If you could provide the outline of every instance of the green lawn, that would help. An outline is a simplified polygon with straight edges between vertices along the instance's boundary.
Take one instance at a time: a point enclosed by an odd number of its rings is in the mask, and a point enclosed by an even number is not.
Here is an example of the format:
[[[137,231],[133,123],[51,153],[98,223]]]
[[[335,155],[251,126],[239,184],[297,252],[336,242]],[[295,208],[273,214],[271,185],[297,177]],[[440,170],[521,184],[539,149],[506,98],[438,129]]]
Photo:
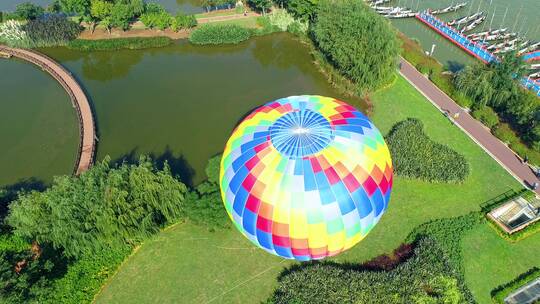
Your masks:
[[[218,24],[222,25],[229,24],[233,24],[248,28],[258,28],[259,26],[257,23],[257,19],[260,17],[254,16],[253,17],[249,17],[245,18],[237,19],[230,20],[220,21],[209,23],[212,24]]]
[[[128,260],[115,277],[111,279],[96,300],[100,303],[147,303],[151,302],[162,303],[258,303],[266,298],[272,291],[277,275],[283,267],[291,263],[272,256],[258,249],[254,249],[237,231],[231,230],[211,233],[202,228],[187,224],[176,226],[160,234],[153,240],[146,242],[135,255]],[[402,78],[398,77],[394,85],[372,96],[374,107],[373,122],[386,134],[395,123],[409,117],[414,117],[423,121],[426,133],[436,141],[450,146],[464,155],[471,164],[471,176],[461,185],[432,184],[411,180],[396,178],[392,198],[388,212],[369,236],[354,248],[333,260],[342,261],[361,262],[377,255],[391,251],[401,243],[414,227],[431,219],[458,216],[478,209],[481,203],[511,188],[519,188],[519,184],[459,129],[453,125],[419,93]],[[481,287],[471,280],[473,291]],[[474,255],[470,251],[466,251],[467,256]]]
[[[493,289],[502,284],[507,283],[534,266],[540,266],[540,232],[516,243],[511,243],[499,237],[492,227],[486,223],[469,233],[463,240],[465,275],[467,283],[473,293],[480,304],[486,304],[491,303],[490,293]]]

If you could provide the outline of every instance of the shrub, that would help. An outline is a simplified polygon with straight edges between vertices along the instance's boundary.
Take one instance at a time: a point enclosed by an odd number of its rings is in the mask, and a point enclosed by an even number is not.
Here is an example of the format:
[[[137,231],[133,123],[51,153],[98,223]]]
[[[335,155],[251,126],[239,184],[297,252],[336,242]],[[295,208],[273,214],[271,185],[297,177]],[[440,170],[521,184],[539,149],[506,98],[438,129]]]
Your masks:
[[[534,267],[526,272],[520,275],[510,282],[502,285],[491,291],[491,295],[494,303],[505,304],[504,299],[514,291],[540,277],[540,268]]]
[[[287,31],[295,35],[300,36],[306,35],[308,31],[309,26],[307,22],[298,21],[294,21],[294,22],[288,25]]]
[[[53,281],[50,287],[50,291],[39,299],[41,303],[91,303],[101,287],[105,284],[106,280],[114,274],[122,262],[129,256],[133,249],[131,246],[121,246],[119,247],[109,248],[96,254],[84,256],[80,259],[68,264],[66,272],[61,278]]]
[[[267,16],[270,22],[270,23],[278,28],[282,31],[287,31],[288,27],[293,23],[295,22],[295,19],[285,10],[281,9],[277,9]]]
[[[504,123],[501,123],[493,130],[493,134],[503,142],[507,144],[511,144],[517,141],[518,139],[517,137],[508,124]]]
[[[357,265],[351,264],[340,264],[329,262],[300,264],[285,271],[278,279],[278,285],[268,302],[277,304],[284,303],[443,303],[464,303],[466,297],[456,276],[456,271],[447,263],[445,254],[437,243],[427,237],[419,240],[413,256],[390,271],[368,271]]]
[[[208,179],[196,187],[196,189],[190,192],[184,205],[184,212],[186,217],[194,223],[204,225],[208,227],[212,230],[216,228],[225,228],[230,227],[230,222],[222,201],[219,183],[219,175],[221,156],[216,156],[209,160],[208,164],[205,171],[208,177]]]
[[[388,21],[374,11],[361,1],[351,0],[324,0],[319,2],[319,7],[317,17],[311,31],[314,42],[330,63],[334,65],[337,70],[359,87],[360,91],[370,91],[381,87],[392,81],[398,60],[399,47],[395,32]]]
[[[153,12],[145,13],[140,16],[140,21],[146,26],[150,28],[157,28],[163,30],[167,28],[171,25],[173,19],[171,15],[167,12],[166,11],[162,11],[160,12]]]
[[[509,234],[505,231],[495,222],[490,218],[488,218],[489,224],[497,233],[501,237],[511,242],[517,242],[522,240],[539,232],[540,232],[540,221],[537,221],[529,225],[522,229],[511,234]]]
[[[61,15],[48,15],[34,20],[30,20],[24,27],[24,29],[27,33],[33,47],[41,47],[65,45],[70,41],[76,38],[81,33],[82,29],[79,25],[72,21]]]
[[[171,28],[173,31],[177,31],[181,29],[190,29],[194,27],[198,24],[197,20],[194,15],[185,15],[181,13],[178,13],[173,19],[171,24]]]
[[[83,51],[107,51],[124,49],[128,49],[132,50],[141,49],[163,47],[171,44],[172,40],[167,37],[148,37],[144,38],[140,37],[135,37],[131,38],[119,38],[113,39],[91,40],[87,40],[79,39],[71,41],[68,45],[68,48]]]
[[[24,31],[24,26],[22,22],[13,20],[9,20],[0,24],[0,40],[10,46],[17,47],[28,47],[30,44],[30,40],[25,30]]]
[[[494,110],[487,106],[483,106],[473,111],[472,114],[473,117],[479,120],[490,129],[494,128],[495,126],[499,124],[499,120],[498,116]]]
[[[216,45],[221,44],[237,44],[250,38],[251,34],[251,31],[238,25],[232,24],[227,24],[225,25],[204,25],[198,28],[193,32],[189,38],[189,41],[194,44],[201,45],[212,44]]]
[[[415,178],[430,182],[443,182],[452,183],[461,182],[465,180],[469,173],[469,165],[463,156],[450,148],[444,145],[434,142],[424,133],[422,122],[416,119],[408,119],[396,124],[387,136],[387,142],[389,146],[393,160],[396,174],[410,178]]]
[[[537,166],[540,166],[540,152],[532,149],[521,141],[521,140],[511,128],[508,124],[504,123],[499,123],[492,131],[492,133],[503,142],[507,144],[512,150],[522,158],[528,157],[530,163]]]

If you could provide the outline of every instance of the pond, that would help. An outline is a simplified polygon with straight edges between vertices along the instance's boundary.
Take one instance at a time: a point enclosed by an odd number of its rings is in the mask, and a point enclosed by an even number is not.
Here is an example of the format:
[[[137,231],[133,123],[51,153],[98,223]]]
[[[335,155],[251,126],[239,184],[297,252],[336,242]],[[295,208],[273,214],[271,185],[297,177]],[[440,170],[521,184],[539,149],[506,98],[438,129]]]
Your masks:
[[[195,47],[186,41],[179,41],[169,47],[136,51],[132,50],[88,53],[69,50],[65,48],[52,48],[40,50],[62,63],[78,78],[89,94],[96,116],[99,139],[97,157],[101,159],[108,155],[114,160],[127,159],[136,159],[138,154],[150,154],[161,161],[167,160],[176,174],[189,184],[196,184],[204,178],[204,168],[208,159],[221,152],[231,131],[241,118],[257,106],[280,97],[305,94],[317,94],[344,99],[358,107],[365,108],[361,100],[343,97],[331,86],[313,63],[308,48],[289,34],[284,33],[255,38],[236,46]],[[19,140],[11,140],[18,152],[6,156],[4,152],[0,154],[11,166],[0,169],[1,183],[6,183],[33,176],[49,181],[52,174],[71,173],[72,160],[66,162],[69,166],[57,166],[54,171],[32,169],[24,171],[28,162],[33,163],[34,154],[45,150],[25,148],[42,135],[43,128],[35,129],[32,135],[25,140],[18,129],[11,130],[7,124],[1,125],[0,141],[5,141],[6,134]],[[3,64],[14,65],[8,73],[19,80],[0,85],[2,91],[24,92],[38,95],[43,93],[30,88],[39,87],[44,82],[62,98],[49,98],[47,102],[57,102],[72,112],[70,103],[51,79],[33,78],[26,75],[41,74],[24,65],[3,60]],[[71,135],[69,144],[54,146],[72,156],[76,150],[76,142]],[[0,109],[1,114],[16,106],[24,110],[24,105],[13,105],[26,98],[23,96],[7,100],[10,105],[6,110]],[[28,113],[22,111],[8,114],[11,120],[23,119],[32,120]],[[50,113],[60,121],[75,118],[75,113]],[[69,132],[76,132],[77,125],[71,120]]]
[[[0,159],[0,185],[14,184],[22,179],[33,178],[47,182],[54,175],[71,173],[74,168],[78,144],[78,124],[75,111],[72,107],[69,97],[59,84],[47,74],[30,64],[16,60],[0,59]]]
[[[383,5],[388,6],[402,6],[417,11],[428,9],[436,9],[463,2],[468,2],[467,6],[457,12],[439,16],[444,20],[450,20],[481,11],[488,17],[486,21],[478,27],[476,31],[483,31],[488,29],[490,25],[494,28],[505,27],[512,31],[517,32],[533,41],[540,41],[540,25],[538,17],[540,10],[540,0],[522,0],[518,1],[496,0],[394,0]],[[435,45],[434,57],[453,70],[460,68],[464,65],[474,63],[476,60],[414,18],[393,20],[392,23],[401,31],[410,37],[418,39],[424,50],[428,51]],[[201,6],[202,0],[152,0],[162,4],[171,14],[181,10],[186,13],[200,13],[204,11]],[[13,10],[17,4],[29,0],[1,0],[0,5],[0,10]],[[30,0],[32,2],[44,5],[51,3],[51,0]]]

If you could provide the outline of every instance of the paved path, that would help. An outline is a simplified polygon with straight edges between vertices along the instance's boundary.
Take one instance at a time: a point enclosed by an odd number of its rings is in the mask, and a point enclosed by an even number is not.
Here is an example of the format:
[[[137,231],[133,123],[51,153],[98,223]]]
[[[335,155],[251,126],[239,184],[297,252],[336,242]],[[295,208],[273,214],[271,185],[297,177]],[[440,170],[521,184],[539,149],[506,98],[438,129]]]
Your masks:
[[[11,48],[6,46],[0,45],[0,51],[35,64],[48,73],[59,82],[66,91],[70,97],[73,105],[77,112],[79,122],[80,138],[78,155],[74,171],[77,175],[89,169],[93,162],[95,150],[96,138],[94,120],[89,102],[84,92],[74,77],[67,70],[54,60],[44,55],[32,50]]]
[[[459,118],[455,119],[455,123],[479,145],[510,173],[525,186],[529,186],[536,182],[540,182],[528,165],[524,164],[520,158],[509,148],[498,139],[482,124],[467,113],[457,104],[428,79],[414,68],[410,63],[401,58],[401,64],[400,73],[442,112],[448,112],[452,117],[455,113],[460,112]],[[535,193],[540,194],[540,189],[537,189]]]

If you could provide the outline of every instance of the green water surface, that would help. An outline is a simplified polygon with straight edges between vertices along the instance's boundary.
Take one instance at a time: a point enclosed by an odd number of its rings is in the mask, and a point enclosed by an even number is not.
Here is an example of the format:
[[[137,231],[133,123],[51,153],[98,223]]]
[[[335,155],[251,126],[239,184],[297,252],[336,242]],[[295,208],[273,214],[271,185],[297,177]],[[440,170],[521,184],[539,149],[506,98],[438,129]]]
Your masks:
[[[190,45],[187,41],[180,41],[169,47],[156,49],[135,51],[131,50],[87,53],[69,50],[65,48],[51,48],[41,50],[67,67],[77,77],[88,93],[96,114],[97,128],[99,137],[97,158],[102,159],[108,155],[114,160],[134,160],[141,154],[150,154],[161,161],[167,160],[176,174],[189,184],[194,184],[204,179],[204,168],[208,159],[222,151],[228,137],[239,120],[256,107],[275,99],[292,95],[317,94],[341,98],[361,108],[366,108],[360,100],[343,97],[331,86],[313,63],[308,47],[286,33],[255,38],[236,46],[198,47]],[[29,130],[26,138],[22,136],[22,131],[10,130],[7,123],[0,125],[1,134],[11,134],[14,153],[0,153],[6,164],[1,167],[2,183],[6,183],[33,174],[34,170],[23,163],[34,156],[30,147],[43,138],[43,127]],[[43,79],[30,77],[34,71],[23,64],[2,61],[14,66],[9,73],[20,80],[2,84],[2,89],[38,96],[44,93],[38,90],[47,83],[50,94],[59,94],[63,99],[51,99],[72,112],[70,103],[56,84],[45,77],[48,82]],[[76,130],[73,113],[61,113],[56,109],[51,109],[51,113],[43,112],[44,116],[52,120],[67,119],[73,126],[68,130],[71,146],[64,146],[62,153],[72,155],[76,150],[73,134]],[[18,103],[19,112],[8,116],[14,120],[28,117],[28,121],[35,120],[24,109],[31,108]],[[72,159],[64,166],[51,164],[49,174],[70,173]],[[14,100],[25,100],[24,95]]]
[[[69,174],[73,171],[78,144],[78,125],[75,112],[68,96],[59,84],[47,74],[31,64],[13,59],[0,59],[0,185],[10,185],[24,180],[33,179],[46,183],[50,182],[53,175],[64,174]]]

